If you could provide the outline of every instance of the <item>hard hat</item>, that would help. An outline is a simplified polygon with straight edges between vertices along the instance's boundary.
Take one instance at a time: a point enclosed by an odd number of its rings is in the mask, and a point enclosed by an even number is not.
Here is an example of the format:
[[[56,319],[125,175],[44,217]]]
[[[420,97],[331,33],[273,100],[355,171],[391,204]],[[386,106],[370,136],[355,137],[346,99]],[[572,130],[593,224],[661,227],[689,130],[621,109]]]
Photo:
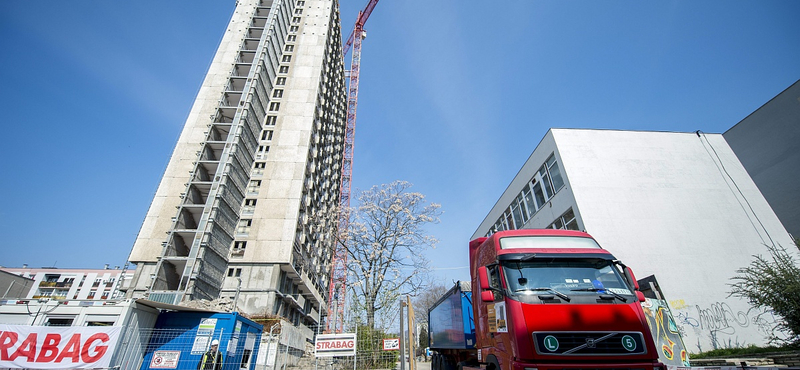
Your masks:
[[[215,339],[213,341],[212,339],[211,346],[217,346],[219,345],[219,341]]]

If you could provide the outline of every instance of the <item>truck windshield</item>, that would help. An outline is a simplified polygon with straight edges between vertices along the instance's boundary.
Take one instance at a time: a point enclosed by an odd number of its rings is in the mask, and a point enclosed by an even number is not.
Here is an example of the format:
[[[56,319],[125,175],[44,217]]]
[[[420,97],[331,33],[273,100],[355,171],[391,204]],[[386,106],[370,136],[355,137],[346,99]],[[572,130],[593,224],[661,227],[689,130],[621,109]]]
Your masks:
[[[619,270],[614,266],[612,261],[601,259],[556,259],[521,261],[503,261],[504,273],[510,295],[520,297],[530,296],[533,298],[542,295],[553,294],[567,301],[561,296],[566,295],[571,298],[590,297],[594,300],[600,294],[624,302],[632,302],[630,298],[633,294],[625,282]]]

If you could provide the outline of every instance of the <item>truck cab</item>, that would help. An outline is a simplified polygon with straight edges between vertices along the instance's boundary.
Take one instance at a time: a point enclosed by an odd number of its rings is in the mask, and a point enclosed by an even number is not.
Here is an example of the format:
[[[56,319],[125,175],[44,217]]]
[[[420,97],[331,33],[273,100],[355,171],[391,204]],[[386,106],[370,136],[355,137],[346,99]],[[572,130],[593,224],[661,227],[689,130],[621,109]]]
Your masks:
[[[487,369],[541,370],[560,369],[620,369],[663,370],[640,303],[644,299],[632,271],[599,245],[589,234],[577,231],[544,229],[528,229],[497,232],[489,237],[473,240],[469,245],[477,356],[477,362]]]

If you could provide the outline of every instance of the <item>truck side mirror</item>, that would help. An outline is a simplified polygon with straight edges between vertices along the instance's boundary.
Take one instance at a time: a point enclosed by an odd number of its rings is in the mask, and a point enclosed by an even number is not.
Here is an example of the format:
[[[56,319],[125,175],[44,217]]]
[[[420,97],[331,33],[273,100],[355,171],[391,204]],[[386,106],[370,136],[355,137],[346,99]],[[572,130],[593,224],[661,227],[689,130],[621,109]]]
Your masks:
[[[485,290],[481,291],[481,300],[484,302],[493,302],[494,300],[494,293],[490,290]]]
[[[487,268],[484,266],[482,266],[478,268],[478,277],[479,283],[481,290],[485,290],[490,289],[490,285],[489,281]]]
[[[645,296],[641,291],[637,290],[635,291],[638,301],[640,302],[644,302],[646,301],[646,297]]]
[[[625,271],[627,276],[631,281],[631,283],[636,291],[637,291],[641,288],[640,287],[631,268],[626,266]]]

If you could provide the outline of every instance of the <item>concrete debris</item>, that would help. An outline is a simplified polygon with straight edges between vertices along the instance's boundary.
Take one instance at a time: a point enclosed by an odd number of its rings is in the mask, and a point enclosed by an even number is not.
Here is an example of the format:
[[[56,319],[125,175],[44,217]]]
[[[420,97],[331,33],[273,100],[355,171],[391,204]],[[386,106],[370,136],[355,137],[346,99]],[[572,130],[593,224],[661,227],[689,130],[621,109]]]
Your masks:
[[[191,308],[200,309],[204,309],[212,311],[232,312],[234,308],[233,300],[229,298],[219,298],[214,300],[204,300],[206,299],[183,302],[179,305]]]

